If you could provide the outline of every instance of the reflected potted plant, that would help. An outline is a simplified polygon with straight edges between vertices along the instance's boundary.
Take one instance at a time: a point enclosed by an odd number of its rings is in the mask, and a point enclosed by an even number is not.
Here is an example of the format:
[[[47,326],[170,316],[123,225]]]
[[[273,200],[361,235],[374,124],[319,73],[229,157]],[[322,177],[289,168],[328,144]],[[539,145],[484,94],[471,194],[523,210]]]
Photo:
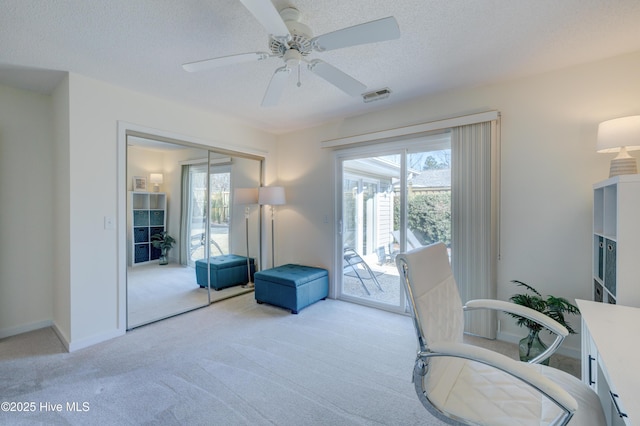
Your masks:
[[[545,298],[534,288],[524,282],[517,280],[512,280],[511,282],[526,289],[525,293],[512,295],[509,300],[516,304],[528,307],[544,314],[555,320],[566,328],[571,335],[577,333],[565,319],[565,314],[580,314],[579,309],[565,298],[549,295]],[[529,330],[529,334],[519,342],[519,352],[520,360],[526,362],[534,358],[548,348],[540,339],[539,333],[544,327],[536,322],[515,314],[509,313],[509,315],[517,319],[517,325],[522,326],[526,326]],[[541,363],[547,365],[549,364],[549,357]]]
[[[175,238],[171,237],[166,231],[161,233],[155,234],[151,237],[151,243],[153,247],[161,249],[161,254],[159,258],[159,265],[167,265],[168,263],[167,253],[173,246],[175,242]]]

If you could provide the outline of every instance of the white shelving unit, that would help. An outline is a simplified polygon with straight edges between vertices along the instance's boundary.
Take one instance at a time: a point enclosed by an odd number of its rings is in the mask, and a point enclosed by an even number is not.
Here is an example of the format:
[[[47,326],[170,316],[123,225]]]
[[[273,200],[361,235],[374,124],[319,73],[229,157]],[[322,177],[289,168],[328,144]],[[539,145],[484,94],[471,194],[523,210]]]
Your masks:
[[[598,183],[593,186],[594,196],[593,219],[593,301],[640,307],[640,175],[620,175]]]
[[[129,255],[129,266],[134,266],[158,260],[160,256],[161,250],[153,247],[151,243],[151,237],[166,230],[166,222],[167,216],[166,212],[167,202],[167,198],[165,193],[144,192],[129,192],[128,217],[128,243],[130,248]]]
[[[637,389],[627,383],[629,374],[625,374],[624,369],[629,367],[615,354],[635,354],[637,349],[621,348],[629,340],[635,342],[627,329],[632,326],[628,317],[633,314],[634,322],[640,317],[640,311],[628,307],[640,307],[640,175],[621,175],[596,183],[593,188],[593,301],[577,301],[582,314],[582,380],[598,394],[606,416],[608,426],[627,425],[631,424],[627,410],[634,405],[625,407],[635,396]],[[617,346],[623,351],[615,351]]]

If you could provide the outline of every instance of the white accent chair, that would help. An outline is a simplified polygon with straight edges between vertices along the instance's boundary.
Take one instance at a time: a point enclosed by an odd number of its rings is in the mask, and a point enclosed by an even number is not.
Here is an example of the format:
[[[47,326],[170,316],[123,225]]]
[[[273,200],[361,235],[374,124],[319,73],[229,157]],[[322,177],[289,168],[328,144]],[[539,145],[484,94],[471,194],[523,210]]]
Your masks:
[[[495,300],[471,300],[463,307],[450,266],[446,246],[441,242],[399,254],[395,260],[404,282],[412,309],[419,347],[413,373],[415,389],[420,400],[430,413],[448,424],[497,425],[552,425],[601,426],[606,424],[599,398],[588,386],[573,376],[557,369],[537,364],[554,353],[568,333],[565,327],[549,317],[534,310],[508,302]],[[463,343],[463,310],[484,308],[512,312],[539,322],[557,336],[547,351],[529,363],[520,362],[490,350]]]

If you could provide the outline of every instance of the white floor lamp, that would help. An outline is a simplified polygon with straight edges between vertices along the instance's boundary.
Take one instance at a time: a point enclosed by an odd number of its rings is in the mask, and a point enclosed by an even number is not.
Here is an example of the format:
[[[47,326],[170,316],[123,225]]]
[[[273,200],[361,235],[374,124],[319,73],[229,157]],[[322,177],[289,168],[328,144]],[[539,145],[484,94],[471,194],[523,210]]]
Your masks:
[[[249,248],[249,221],[250,205],[258,203],[258,188],[236,188],[234,192],[234,205],[245,205],[245,223],[246,245],[246,252],[247,266],[248,280],[247,284],[242,287],[246,288],[253,288],[254,284],[252,280],[251,272]]]
[[[271,251],[272,257],[272,268],[275,267],[275,255],[274,232],[274,228],[275,206],[280,205],[284,205],[286,202],[284,187],[274,186],[270,187],[259,187],[259,196],[258,203],[261,205],[271,205],[271,239],[272,247]]]

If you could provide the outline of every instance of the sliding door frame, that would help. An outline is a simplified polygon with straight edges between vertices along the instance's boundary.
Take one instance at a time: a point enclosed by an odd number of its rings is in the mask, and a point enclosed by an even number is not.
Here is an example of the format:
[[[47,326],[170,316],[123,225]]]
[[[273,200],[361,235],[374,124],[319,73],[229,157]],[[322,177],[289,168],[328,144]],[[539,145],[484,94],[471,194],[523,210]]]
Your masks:
[[[336,150],[336,174],[337,178],[335,188],[336,210],[336,216],[339,220],[335,240],[335,271],[343,271],[342,256],[342,177],[341,158],[346,156],[343,152],[358,152],[362,148],[362,153],[373,152],[382,155],[385,149],[395,146],[402,147],[406,140],[414,139],[427,134],[448,131],[456,127],[487,122],[491,122],[492,167],[491,174],[492,198],[492,217],[491,221],[492,235],[491,249],[494,254],[492,272],[497,278],[497,262],[500,258],[500,146],[500,112],[493,110],[427,122],[419,124],[362,134],[322,141],[321,148]],[[339,277],[336,284],[337,297],[341,297],[342,285],[342,274],[335,273]],[[406,234],[405,227],[401,225],[400,230],[402,247],[406,247]],[[407,213],[404,201],[401,205],[401,221],[407,222]],[[406,182],[406,167],[403,171],[402,195],[407,193]]]
[[[406,229],[408,220],[407,201],[408,194],[407,187],[407,157],[412,153],[428,150],[433,151],[450,148],[449,136],[442,136],[449,133],[448,128],[440,131],[430,132],[384,143],[379,143],[356,147],[352,147],[336,151],[335,156],[336,181],[335,188],[336,215],[338,223],[335,241],[335,251],[336,291],[336,298],[398,313],[408,313],[404,287],[398,278],[400,297],[398,305],[393,305],[357,297],[343,293],[344,262],[343,258],[344,238],[343,234],[344,230],[344,207],[343,203],[344,163],[350,160],[372,157],[381,157],[391,155],[400,155],[400,213],[399,218],[400,244],[401,250],[405,250],[407,235]]]

